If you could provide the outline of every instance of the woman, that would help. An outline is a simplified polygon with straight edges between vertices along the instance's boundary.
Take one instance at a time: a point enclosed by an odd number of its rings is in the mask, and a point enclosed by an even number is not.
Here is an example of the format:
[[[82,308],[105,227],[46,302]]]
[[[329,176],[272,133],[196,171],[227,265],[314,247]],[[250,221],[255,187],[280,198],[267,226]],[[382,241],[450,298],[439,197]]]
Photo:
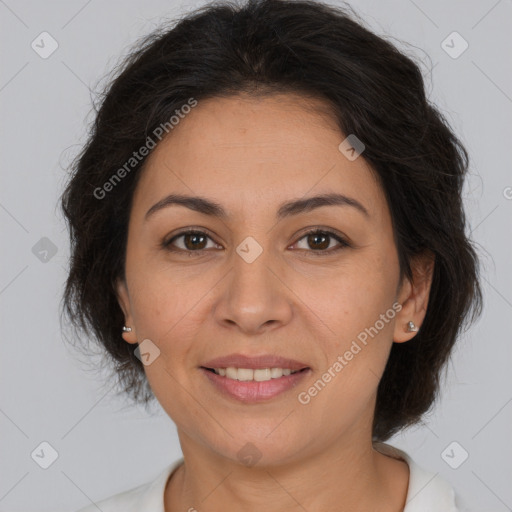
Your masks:
[[[64,303],[73,322],[100,341],[125,392],[140,404],[156,398],[177,426],[183,458],[172,463],[153,481],[86,507],[83,511],[142,511],[146,512],[264,510],[419,512],[425,510],[460,511],[451,485],[420,468],[407,454],[385,443],[390,436],[419,421],[438,395],[440,373],[464,324],[478,316],[482,303],[476,252],[466,234],[461,192],[468,163],[466,152],[439,112],[426,99],[421,73],[415,63],[342,10],[312,1],[260,0],[242,4],[210,4],[141,42],[106,91],[91,136],[78,160],[62,200],[71,235],[72,256]]]

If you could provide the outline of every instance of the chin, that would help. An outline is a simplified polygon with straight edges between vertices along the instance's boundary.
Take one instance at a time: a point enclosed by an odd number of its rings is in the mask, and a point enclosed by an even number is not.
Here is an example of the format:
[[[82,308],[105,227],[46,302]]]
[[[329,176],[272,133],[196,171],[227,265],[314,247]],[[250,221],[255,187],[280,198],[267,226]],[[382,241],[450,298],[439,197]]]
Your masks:
[[[289,429],[285,429],[278,433],[280,419],[276,422],[272,422],[272,428],[258,426],[256,429],[253,421],[252,428],[247,431],[245,435],[239,433],[232,438],[228,435],[223,436],[224,443],[219,443],[219,437],[212,441],[212,447],[218,454],[226,457],[235,462],[248,467],[274,467],[295,462],[300,458],[304,457],[305,453],[311,445],[311,433],[304,432],[304,437],[291,433]],[[229,432],[234,433],[233,426]]]

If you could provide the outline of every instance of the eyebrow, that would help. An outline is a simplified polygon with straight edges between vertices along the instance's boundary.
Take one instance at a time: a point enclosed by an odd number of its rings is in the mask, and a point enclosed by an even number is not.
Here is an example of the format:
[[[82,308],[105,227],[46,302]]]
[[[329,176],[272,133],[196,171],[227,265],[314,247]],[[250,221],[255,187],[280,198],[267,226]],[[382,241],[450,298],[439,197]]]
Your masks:
[[[370,217],[368,210],[358,201],[355,199],[339,193],[329,193],[282,203],[278,209],[276,217],[279,220],[292,216],[312,211],[314,209],[326,206],[348,206],[356,209],[367,217]],[[202,197],[177,194],[170,194],[153,205],[145,214],[145,220],[158,211],[170,206],[175,205],[183,206],[197,212],[224,220],[228,218],[228,214],[220,204],[212,200]]]

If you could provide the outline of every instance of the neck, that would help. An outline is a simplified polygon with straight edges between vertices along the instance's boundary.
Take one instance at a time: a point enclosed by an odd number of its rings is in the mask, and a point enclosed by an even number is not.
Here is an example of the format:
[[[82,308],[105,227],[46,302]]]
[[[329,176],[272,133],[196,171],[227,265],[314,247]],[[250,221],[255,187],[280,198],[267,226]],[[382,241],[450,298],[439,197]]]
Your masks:
[[[185,464],[179,467],[167,485],[164,499],[166,512],[203,510],[229,512],[242,510],[252,512],[264,510],[268,512],[295,511],[318,512],[329,509],[354,512],[373,510],[386,511],[402,511],[406,500],[409,474],[407,463],[383,455],[374,449],[370,439],[365,442],[350,442],[345,438],[338,438],[328,449],[283,465],[260,465],[248,467],[204,448],[180,432],[180,440],[184,456]]]

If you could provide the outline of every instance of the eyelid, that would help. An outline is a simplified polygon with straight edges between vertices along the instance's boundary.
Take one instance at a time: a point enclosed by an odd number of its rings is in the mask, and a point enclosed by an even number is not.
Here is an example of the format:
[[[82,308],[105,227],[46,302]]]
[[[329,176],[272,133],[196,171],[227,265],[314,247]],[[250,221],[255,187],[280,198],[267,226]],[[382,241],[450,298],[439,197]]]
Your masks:
[[[333,228],[328,227],[320,225],[310,226],[301,231],[298,236],[297,241],[307,235],[312,233],[319,232],[323,233],[330,234],[339,238],[348,243],[348,239],[344,234]]]
[[[347,237],[342,234],[335,229],[322,226],[314,226],[308,228],[298,236],[297,240],[292,245],[296,244],[304,238],[309,235],[319,233],[325,234],[331,238],[333,238],[337,241],[339,245],[334,248],[323,250],[299,249],[300,251],[304,251],[308,253],[312,253],[317,256],[326,255],[326,256],[337,252],[345,248],[352,247],[352,244],[348,241]]]
[[[295,245],[308,235],[319,233],[323,233],[337,241],[339,245],[334,248],[323,250],[317,250],[299,249],[299,251],[304,251],[308,253],[314,253],[319,256],[331,254],[337,252],[343,248],[352,247],[352,245],[344,235],[332,228],[321,226],[310,226],[303,231],[289,247]],[[194,252],[200,254],[206,252],[206,249],[200,249],[196,251],[176,248],[171,245],[173,241],[187,234],[193,234],[204,235],[216,244],[221,245],[216,241],[212,234],[208,229],[201,227],[192,227],[184,229],[176,233],[165,239],[161,244],[162,248],[172,252],[178,252],[190,254]]]
[[[160,245],[165,249],[170,250],[169,247],[173,241],[180,237],[188,234],[192,234],[205,235],[211,240],[218,245],[221,245],[216,242],[214,237],[212,233],[208,229],[201,227],[195,227],[193,226],[179,231],[176,233],[164,238],[164,239]],[[204,252],[204,249],[199,251],[186,251],[182,249],[177,248],[175,252]]]

